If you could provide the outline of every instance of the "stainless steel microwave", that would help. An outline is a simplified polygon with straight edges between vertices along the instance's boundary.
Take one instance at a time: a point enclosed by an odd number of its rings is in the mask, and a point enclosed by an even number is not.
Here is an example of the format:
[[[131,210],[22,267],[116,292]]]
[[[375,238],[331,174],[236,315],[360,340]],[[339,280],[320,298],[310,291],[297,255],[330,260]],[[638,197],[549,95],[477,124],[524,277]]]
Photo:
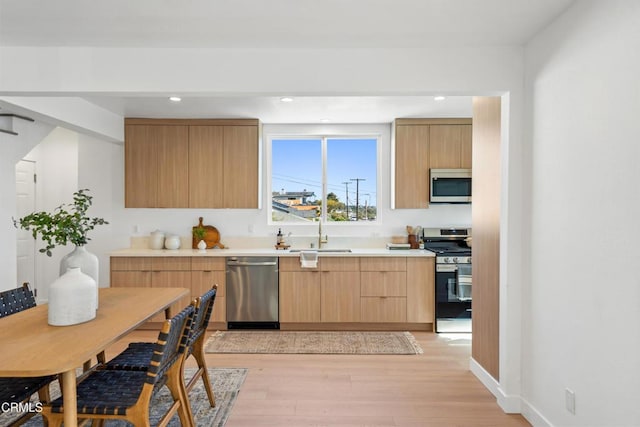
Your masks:
[[[471,169],[430,169],[430,203],[471,203],[472,179]]]

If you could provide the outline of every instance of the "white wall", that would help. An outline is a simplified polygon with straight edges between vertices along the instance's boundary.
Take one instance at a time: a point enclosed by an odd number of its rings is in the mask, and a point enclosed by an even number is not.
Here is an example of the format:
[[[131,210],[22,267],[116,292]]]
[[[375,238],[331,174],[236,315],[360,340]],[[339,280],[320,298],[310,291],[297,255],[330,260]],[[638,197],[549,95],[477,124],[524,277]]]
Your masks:
[[[640,315],[640,277],[636,269],[640,259],[640,247],[635,238],[640,230],[640,166],[640,119],[640,3],[632,0],[598,1],[578,1],[556,22],[533,40],[526,48],[527,143],[530,154],[531,177],[527,199],[531,226],[524,239],[529,242],[531,276],[524,291],[523,363],[522,368],[523,397],[529,403],[525,410],[537,425],[576,426],[640,426],[640,363],[640,334],[638,330]],[[565,387],[574,390],[576,398],[576,414],[572,415],[565,408]]]

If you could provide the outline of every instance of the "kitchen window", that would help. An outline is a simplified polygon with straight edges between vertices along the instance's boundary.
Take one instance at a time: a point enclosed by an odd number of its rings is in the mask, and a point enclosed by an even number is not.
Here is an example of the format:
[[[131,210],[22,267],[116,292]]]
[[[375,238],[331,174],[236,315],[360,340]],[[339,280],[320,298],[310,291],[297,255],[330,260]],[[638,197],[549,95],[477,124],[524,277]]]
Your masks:
[[[271,137],[271,192],[272,222],[304,223],[322,220],[324,222],[363,222],[375,221],[377,217],[377,150],[378,138],[369,136],[358,137],[320,136],[310,136],[296,137]]]

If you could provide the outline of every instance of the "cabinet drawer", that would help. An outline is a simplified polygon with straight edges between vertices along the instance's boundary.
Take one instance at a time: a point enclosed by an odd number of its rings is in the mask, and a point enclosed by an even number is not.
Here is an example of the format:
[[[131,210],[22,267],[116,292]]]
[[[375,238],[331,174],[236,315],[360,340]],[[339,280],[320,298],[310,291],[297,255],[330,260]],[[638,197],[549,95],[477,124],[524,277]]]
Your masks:
[[[222,257],[191,257],[191,271],[225,271],[226,268],[225,263],[226,258]]]
[[[152,268],[152,262],[153,258],[149,257],[110,257],[110,266],[112,271],[150,271]]]
[[[152,258],[152,271],[191,271],[191,257],[159,257],[157,258]]]
[[[362,257],[360,260],[360,271],[406,271],[406,257]]]
[[[360,271],[360,258],[354,257],[321,257],[319,260],[319,266],[321,271],[329,271],[333,272],[342,271]]]
[[[361,322],[381,323],[388,322],[406,322],[406,298],[402,297],[361,297]]]
[[[279,257],[279,271],[283,271],[286,272],[290,271],[294,272],[313,271],[319,271],[319,268],[301,268],[300,258],[296,256],[297,257]],[[318,267],[321,265],[322,261],[320,258],[318,261]]]
[[[406,272],[399,272],[384,271],[380,272],[361,272],[361,296],[401,296],[406,297],[407,293],[406,286]]]

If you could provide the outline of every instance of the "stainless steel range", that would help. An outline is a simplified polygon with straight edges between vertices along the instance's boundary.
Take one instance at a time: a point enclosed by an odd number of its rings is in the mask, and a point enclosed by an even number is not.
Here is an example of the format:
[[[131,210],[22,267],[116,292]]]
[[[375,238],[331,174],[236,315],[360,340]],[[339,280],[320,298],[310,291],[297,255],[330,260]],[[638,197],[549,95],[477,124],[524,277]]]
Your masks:
[[[471,234],[471,230],[464,228],[438,229],[434,228],[424,228],[423,233],[424,248],[436,253],[435,292],[435,332],[458,332],[471,333],[472,276],[471,261],[471,248],[467,245],[466,240]]]

